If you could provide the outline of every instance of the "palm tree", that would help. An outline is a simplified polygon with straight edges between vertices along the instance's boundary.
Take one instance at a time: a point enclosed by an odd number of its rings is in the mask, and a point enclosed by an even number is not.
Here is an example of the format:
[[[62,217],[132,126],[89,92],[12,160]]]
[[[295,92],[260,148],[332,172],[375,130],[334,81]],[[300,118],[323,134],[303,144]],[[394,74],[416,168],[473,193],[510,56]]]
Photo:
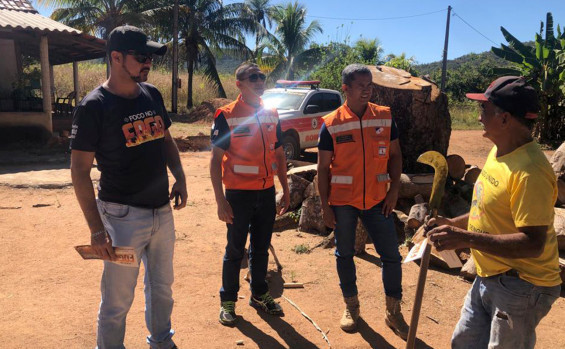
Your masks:
[[[272,24],[272,17],[273,7],[269,4],[270,0],[245,0],[245,4],[250,15],[254,20],[256,25],[255,32],[255,48],[253,56],[254,59],[257,59],[260,49],[260,44],[262,39],[270,34],[267,29],[267,23],[270,28]]]
[[[193,77],[195,70],[201,68],[204,75],[210,82],[216,86],[219,97],[225,98],[226,94],[221,82],[216,66],[216,55],[225,53],[235,56],[249,58],[252,54],[251,50],[245,45],[244,34],[253,32],[256,27],[255,20],[246,14],[246,6],[242,3],[235,3],[223,5],[221,0],[180,0],[179,9],[179,45],[183,45],[187,63],[188,77],[188,89],[187,108],[191,108],[193,104]],[[154,11],[154,23],[157,28],[155,32],[167,33],[171,32],[172,5]]]
[[[294,73],[296,61],[300,59],[300,56],[309,53],[305,49],[306,45],[312,40],[316,32],[322,33],[323,31],[318,21],[313,21],[306,27],[306,9],[296,1],[294,4],[290,3],[285,6],[278,6],[273,9],[272,16],[277,25],[275,32],[280,39],[272,38],[268,46],[271,52],[271,57],[276,58],[279,62],[273,70],[273,73],[282,71],[286,71],[285,77],[289,79],[294,79]]]
[[[144,23],[146,16],[144,11],[150,8],[151,2],[149,1],[123,0],[39,0],[38,4],[58,7],[52,13],[51,18],[55,20],[105,39],[114,28],[125,24],[140,25]]]

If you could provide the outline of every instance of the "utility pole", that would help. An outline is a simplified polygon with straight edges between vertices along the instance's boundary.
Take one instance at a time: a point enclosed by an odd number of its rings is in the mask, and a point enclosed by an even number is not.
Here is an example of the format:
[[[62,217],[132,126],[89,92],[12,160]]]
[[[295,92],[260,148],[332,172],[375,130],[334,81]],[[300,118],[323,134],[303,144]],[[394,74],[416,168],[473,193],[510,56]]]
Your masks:
[[[173,17],[173,43],[172,76],[171,111],[176,114],[177,112],[178,90],[178,26],[179,4],[179,0],[174,0]]]
[[[448,46],[449,36],[450,20],[452,7],[448,6],[447,20],[446,25],[446,30],[444,47],[443,54],[442,72],[441,83],[441,91],[445,91],[446,78],[447,60]]]

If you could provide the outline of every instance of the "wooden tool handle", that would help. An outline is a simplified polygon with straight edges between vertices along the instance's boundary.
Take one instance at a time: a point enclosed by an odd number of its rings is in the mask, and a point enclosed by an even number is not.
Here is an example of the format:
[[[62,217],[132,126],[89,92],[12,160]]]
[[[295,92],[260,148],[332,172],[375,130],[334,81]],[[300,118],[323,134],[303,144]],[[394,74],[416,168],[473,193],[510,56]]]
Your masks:
[[[431,245],[427,243],[421,261],[419,274],[414,303],[412,311],[410,324],[409,331],[407,339],[406,349],[413,349],[415,344],[416,334],[420,313],[422,302],[426,279],[429,264],[431,249]]]

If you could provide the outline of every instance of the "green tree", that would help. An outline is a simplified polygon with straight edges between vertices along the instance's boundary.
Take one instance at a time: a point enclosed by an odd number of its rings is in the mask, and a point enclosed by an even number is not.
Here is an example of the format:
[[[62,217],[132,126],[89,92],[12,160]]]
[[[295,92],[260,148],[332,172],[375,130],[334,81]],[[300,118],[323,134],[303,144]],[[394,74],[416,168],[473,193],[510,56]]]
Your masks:
[[[39,0],[39,4],[57,7],[52,13],[51,18],[73,27],[100,37],[106,39],[111,31],[115,28],[125,24],[140,25],[144,23],[147,18],[145,11],[151,9],[153,4],[148,1],[122,0]]]
[[[356,51],[362,63],[371,65],[375,65],[379,62],[384,51],[379,40],[375,38],[371,40],[363,38],[357,41],[353,47]]]
[[[245,0],[245,4],[248,12],[255,22],[256,26],[254,30],[255,34],[255,48],[253,56],[254,60],[258,58],[261,47],[260,45],[263,38],[268,37],[270,34],[267,28],[267,24],[270,28],[272,24],[272,16],[273,8],[270,4],[270,0]]]
[[[408,72],[412,75],[415,76],[419,75],[418,71],[414,67],[416,61],[414,56],[407,58],[404,52],[400,55],[390,54],[386,56],[386,62],[384,65],[404,70]]]
[[[188,76],[188,89],[187,108],[191,108],[193,104],[193,78],[195,70],[200,69],[205,77],[217,88],[218,96],[224,98],[226,94],[221,82],[216,66],[216,55],[228,54],[245,58],[249,58],[253,52],[245,45],[244,34],[253,32],[256,27],[255,20],[246,15],[246,6],[242,3],[234,3],[225,5],[219,0],[181,0],[179,10],[179,45],[183,45],[184,52],[186,57]],[[171,31],[172,6],[166,6],[155,11],[154,23],[163,35]]]
[[[298,61],[305,58],[310,52],[304,49],[312,39],[316,32],[322,33],[323,31],[319,23],[315,20],[306,26],[306,9],[296,1],[294,4],[290,3],[285,6],[276,6],[273,11],[272,17],[276,25],[275,33],[279,38],[271,38],[270,42],[265,44],[270,53],[264,57],[276,61],[272,74],[277,75],[281,73],[287,78],[293,80],[295,72],[295,64],[299,63]]]
[[[531,85],[535,87],[539,94],[541,109],[539,116],[539,120],[534,131],[534,136],[542,143],[551,143],[557,141],[562,141],[565,137],[565,122],[564,109],[565,95],[563,89],[563,85],[565,81],[565,35],[557,25],[557,38],[554,33],[553,17],[551,13],[547,13],[545,27],[545,37],[544,39],[544,23],[541,21],[540,32],[535,34],[535,41],[533,46],[529,46],[518,40],[503,27],[500,28],[509,46],[502,44],[500,48],[492,47],[492,52],[498,56],[514,64],[514,68],[505,68],[495,69],[496,75],[523,75]]]

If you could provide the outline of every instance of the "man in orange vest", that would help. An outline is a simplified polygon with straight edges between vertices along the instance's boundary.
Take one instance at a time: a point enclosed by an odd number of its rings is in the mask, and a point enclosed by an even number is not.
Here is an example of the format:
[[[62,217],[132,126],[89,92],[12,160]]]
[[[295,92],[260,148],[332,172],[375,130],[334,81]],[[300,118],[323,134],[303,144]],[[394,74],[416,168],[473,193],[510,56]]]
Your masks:
[[[398,132],[389,108],[369,103],[372,93],[372,74],[366,66],[359,64],[351,64],[342,71],[342,88],[347,100],[340,108],[325,116],[320,133],[318,161],[318,184],[325,224],[335,232],[337,270],[340,280],[340,285],[346,306],[340,325],[344,331],[355,331],[360,312],[354,260],[355,231],[359,217],[368,232],[382,261],[382,276],[386,298],[386,313],[385,322],[400,338],[407,339],[408,326],[401,313],[400,304],[402,293],[401,282],[402,278],[401,261],[393,219],[390,215],[397,202],[402,166],[402,157],[398,139]]]
[[[280,143],[281,137],[281,129],[276,109],[264,109],[261,98],[264,91],[265,76],[256,64],[244,63],[236,71],[236,84],[241,93],[235,101],[217,110],[212,130],[211,140],[213,145],[210,172],[218,209],[218,217],[227,224],[227,244],[223,260],[222,285],[220,292],[221,305],[219,320],[223,325],[232,326],[236,323],[235,303],[238,298],[240,266],[244,253],[248,232],[250,232],[249,264],[250,266],[252,295],[249,302],[251,306],[273,315],[282,315],[282,307],[271,297],[265,279],[268,262],[268,253],[276,211],[274,180],[274,174],[278,176],[283,189],[282,207],[278,207],[278,213],[283,214],[289,206],[289,190],[287,180],[286,158]],[[225,187],[225,195],[222,186],[222,181]]]

